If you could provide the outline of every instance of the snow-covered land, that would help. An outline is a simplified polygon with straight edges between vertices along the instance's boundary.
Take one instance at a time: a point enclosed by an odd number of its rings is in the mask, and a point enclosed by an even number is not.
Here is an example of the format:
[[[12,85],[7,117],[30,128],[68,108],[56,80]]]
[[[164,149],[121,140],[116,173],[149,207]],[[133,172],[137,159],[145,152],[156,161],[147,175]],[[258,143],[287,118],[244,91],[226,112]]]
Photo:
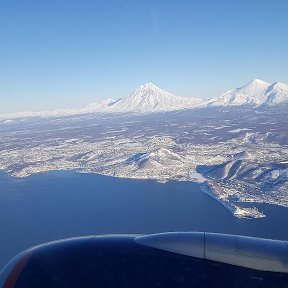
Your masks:
[[[271,85],[259,80],[254,80],[245,86],[229,92],[213,100],[203,101],[175,96],[150,83],[142,85],[126,98],[117,101],[110,99],[103,102],[89,105],[82,109],[60,110],[40,113],[4,116],[0,120],[0,169],[17,177],[23,177],[36,173],[52,170],[64,170],[75,169],[80,172],[91,172],[118,177],[152,179],[163,182],[171,180],[184,181],[196,181],[200,183],[203,191],[217,200],[237,217],[254,218],[264,217],[263,213],[253,206],[244,208],[240,203],[268,203],[288,207],[288,148],[287,85],[276,83]]]

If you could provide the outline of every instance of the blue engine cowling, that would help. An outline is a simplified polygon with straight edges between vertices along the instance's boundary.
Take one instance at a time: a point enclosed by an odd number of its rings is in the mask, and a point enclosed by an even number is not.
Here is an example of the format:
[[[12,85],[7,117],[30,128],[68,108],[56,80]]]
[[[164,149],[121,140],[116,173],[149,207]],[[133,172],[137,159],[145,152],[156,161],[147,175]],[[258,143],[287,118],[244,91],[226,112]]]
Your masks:
[[[164,233],[144,236],[136,235],[122,235],[90,236],[57,241],[34,247],[23,252],[10,261],[0,273],[0,287],[7,288],[27,288],[73,287],[134,288],[154,288],[215,287],[254,287],[267,287],[288,288],[288,247],[287,242],[239,236],[199,232],[189,233]]]

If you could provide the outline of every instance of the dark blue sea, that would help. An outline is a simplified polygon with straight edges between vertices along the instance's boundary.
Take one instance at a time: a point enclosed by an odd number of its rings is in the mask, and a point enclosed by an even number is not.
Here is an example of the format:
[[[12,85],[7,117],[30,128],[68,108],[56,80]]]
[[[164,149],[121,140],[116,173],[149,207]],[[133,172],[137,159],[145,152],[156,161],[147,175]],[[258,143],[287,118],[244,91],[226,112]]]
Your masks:
[[[288,208],[263,204],[257,205],[258,209],[264,212],[267,216],[266,218],[249,220],[236,218],[218,202],[200,191],[198,184],[189,182],[178,182],[172,181],[165,184],[150,180],[140,180],[122,179],[92,174],[81,174],[74,172],[51,172],[38,174],[24,178],[14,178],[0,172],[0,268],[12,257],[23,249],[41,243],[62,238],[93,234],[127,233],[140,234],[173,231],[203,231],[229,233],[279,239],[288,240],[288,230],[285,223],[288,218]]]

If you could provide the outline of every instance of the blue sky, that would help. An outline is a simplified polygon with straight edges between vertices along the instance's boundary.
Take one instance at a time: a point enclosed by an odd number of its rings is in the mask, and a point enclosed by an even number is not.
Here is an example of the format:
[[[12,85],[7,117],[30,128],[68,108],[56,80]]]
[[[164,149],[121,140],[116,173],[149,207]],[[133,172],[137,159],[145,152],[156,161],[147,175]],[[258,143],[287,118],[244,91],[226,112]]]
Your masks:
[[[1,0],[0,8],[0,113],[28,110],[32,111],[66,107],[82,106],[108,97],[119,98],[125,96],[143,82],[151,82],[177,95],[207,98],[215,96],[224,91],[244,84],[254,78],[259,78],[269,82],[280,81],[288,84],[287,70],[288,64],[288,0],[241,0],[197,0],[102,0]]]

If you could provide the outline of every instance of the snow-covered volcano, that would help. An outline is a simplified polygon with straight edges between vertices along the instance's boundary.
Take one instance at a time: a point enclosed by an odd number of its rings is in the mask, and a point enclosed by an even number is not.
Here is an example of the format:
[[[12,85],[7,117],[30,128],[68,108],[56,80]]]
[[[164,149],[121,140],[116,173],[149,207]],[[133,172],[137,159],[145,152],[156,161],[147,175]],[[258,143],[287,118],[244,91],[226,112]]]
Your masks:
[[[176,96],[162,89],[151,83],[147,83],[140,86],[128,96],[121,99],[111,106],[109,110],[114,111],[129,111],[142,112],[165,111],[169,111],[174,110],[194,107],[199,105],[203,103],[202,99],[191,98],[187,98]]]
[[[288,85],[278,82],[271,84],[264,81],[258,79],[254,79],[243,87],[234,89],[227,92],[215,98],[210,99],[207,104],[211,106],[248,105],[258,106],[263,105],[272,105],[288,103]]]
[[[196,107],[204,103],[202,99],[179,97],[181,96],[176,96],[162,89],[151,83],[147,83],[140,86],[129,95],[116,101],[113,99],[102,100],[101,102],[97,102],[81,108],[67,109],[61,109],[49,111],[35,112],[25,112],[6,114],[0,115],[0,119],[5,119],[25,117],[40,116],[44,117],[55,116],[79,114],[87,113],[108,112],[112,113],[115,112],[119,113],[124,112],[136,112],[147,113],[161,111],[171,111],[176,110]]]

